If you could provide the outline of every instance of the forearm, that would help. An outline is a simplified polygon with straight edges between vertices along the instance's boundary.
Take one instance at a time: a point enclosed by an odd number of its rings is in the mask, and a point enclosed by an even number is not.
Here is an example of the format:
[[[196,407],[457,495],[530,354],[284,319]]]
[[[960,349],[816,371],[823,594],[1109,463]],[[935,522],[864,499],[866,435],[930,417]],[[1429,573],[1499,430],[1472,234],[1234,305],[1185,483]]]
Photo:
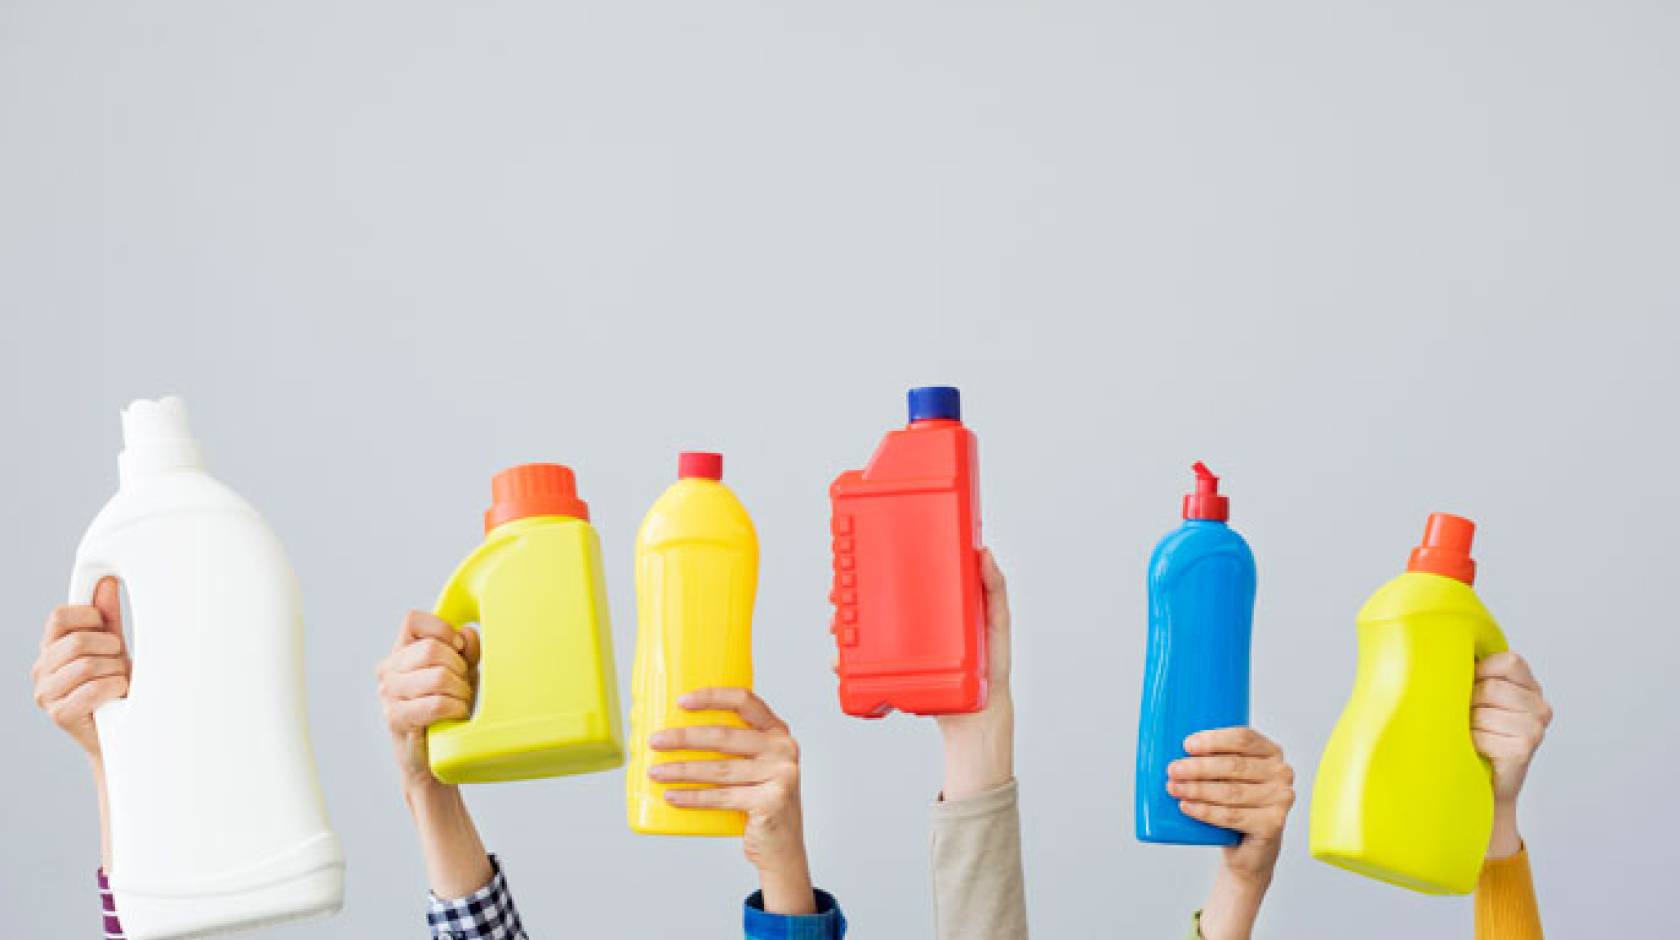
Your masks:
[[[111,871],[112,865],[111,837],[109,819],[109,803],[102,758],[98,755],[90,755],[90,765],[96,789],[99,817],[101,870],[107,874]]]
[[[1013,779],[1013,706],[1009,689],[993,689],[986,711],[975,715],[945,717],[940,722],[945,751],[945,771],[942,795],[945,800],[956,801],[999,787]]]
[[[493,873],[487,852],[458,788],[434,782],[422,782],[405,787],[405,798],[418,830],[430,889],[440,899],[464,898],[488,884]]]
[[[814,914],[818,910],[807,860],[802,855],[797,861],[760,871],[760,882],[763,910],[767,913],[788,916],[802,916]]]
[[[1251,935],[1268,885],[1253,882],[1222,866],[1201,916],[1201,932],[1204,940],[1247,940]]]

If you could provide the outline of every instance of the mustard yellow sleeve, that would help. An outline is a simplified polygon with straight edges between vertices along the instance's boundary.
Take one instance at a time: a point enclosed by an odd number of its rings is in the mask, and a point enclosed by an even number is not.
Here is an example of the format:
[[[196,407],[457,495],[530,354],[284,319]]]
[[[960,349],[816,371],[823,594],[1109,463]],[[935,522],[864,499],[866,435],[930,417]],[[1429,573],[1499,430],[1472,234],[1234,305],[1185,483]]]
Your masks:
[[[1527,854],[1525,848],[1509,858],[1485,861],[1475,895],[1475,940],[1543,940],[1543,932]]]

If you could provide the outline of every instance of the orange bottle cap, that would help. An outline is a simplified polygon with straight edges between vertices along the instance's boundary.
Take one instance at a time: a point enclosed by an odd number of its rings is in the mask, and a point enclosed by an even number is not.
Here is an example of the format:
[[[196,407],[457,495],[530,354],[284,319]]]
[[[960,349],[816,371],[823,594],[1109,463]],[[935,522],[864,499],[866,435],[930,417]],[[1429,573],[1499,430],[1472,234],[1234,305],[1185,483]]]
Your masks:
[[[516,466],[497,473],[492,479],[492,504],[485,514],[486,533],[507,522],[532,516],[547,515],[565,516],[588,521],[589,515],[587,503],[577,497],[574,472],[566,466],[546,463],[534,463]]]
[[[1454,578],[1468,584],[1474,584],[1476,565],[1470,553],[1475,532],[1475,523],[1467,518],[1445,513],[1434,513],[1429,516],[1422,542],[1412,550],[1407,568],[1411,572],[1427,572]]]

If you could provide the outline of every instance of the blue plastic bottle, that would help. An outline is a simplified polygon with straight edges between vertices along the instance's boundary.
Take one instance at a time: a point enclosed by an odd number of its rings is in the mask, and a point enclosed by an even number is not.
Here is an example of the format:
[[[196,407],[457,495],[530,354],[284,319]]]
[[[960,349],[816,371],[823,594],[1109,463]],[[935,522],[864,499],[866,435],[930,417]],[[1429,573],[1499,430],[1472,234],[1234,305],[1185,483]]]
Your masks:
[[[1227,525],[1229,498],[1218,493],[1218,478],[1200,461],[1194,465],[1198,491],[1184,498],[1184,523],[1158,543],[1150,560],[1148,584],[1149,622],[1148,650],[1137,747],[1135,805],[1137,838],[1143,842],[1235,846],[1240,834],[1184,816],[1167,790],[1167,765],[1186,754],[1182,742],[1197,731],[1248,724],[1250,648],[1256,570],[1251,550],[1243,538]]]

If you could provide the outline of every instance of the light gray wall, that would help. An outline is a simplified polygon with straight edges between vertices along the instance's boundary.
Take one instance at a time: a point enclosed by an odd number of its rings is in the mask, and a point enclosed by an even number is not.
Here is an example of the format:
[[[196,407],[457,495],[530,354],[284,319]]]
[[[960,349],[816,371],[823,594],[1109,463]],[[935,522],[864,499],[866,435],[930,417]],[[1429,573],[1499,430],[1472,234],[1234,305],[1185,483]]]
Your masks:
[[[1424,898],[1335,871],[1306,857],[1311,772],[1351,681],[1356,605],[1399,567],[1430,509],[1477,517],[1483,595],[1546,683],[1559,715],[1522,807],[1549,928],[1560,938],[1634,934],[1680,868],[1674,741],[1676,400],[1680,15],[1670,3],[568,3],[0,3],[1,568],[4,592],[0,885],[10,935],[91,936],[96,827],[83,763],[29,703],[26,669],[82,528],[114,486],[119,407],[132,397],[184,393],[216,472],[265,509],[306,584],[314,737],[332,814],[351,856],[348,909],[334,922],[273,937],[420,937],[423,876],[390,768],[371,675],[405,608],[424,605],[476,538],[493,470],[540,458],[574,464],[605,544],[622,683],[633,647],[630,554],[634,528],[684,447],[719,447],[765,545],[756,652],[763,689],[806,744],[809,839],[819,882],[839,892],[862,938],[927,934],[926,805],[938,783],[937,733],[925,720],[852,721],[837,713],[828,669],[826,481],[865,459],[911,383],[960,383],[982,444],[986,529],[1014,585],[1024,807],[1033,922],[1040,937],[1177,937],[1212,874],[1211,852],[1139,846],[1131,836],[1131,766],[1144,634],[1143,565],[1202,457],[1222,473],[1261,567],[1254,682],[1256,723],[1283,741],[1304,782],[1262,937],[1469,937],[1469,902]],[[473,790],[471,801],[537,936],[728,937],[752,878],[736,844],[632,837],[616,774]]]

